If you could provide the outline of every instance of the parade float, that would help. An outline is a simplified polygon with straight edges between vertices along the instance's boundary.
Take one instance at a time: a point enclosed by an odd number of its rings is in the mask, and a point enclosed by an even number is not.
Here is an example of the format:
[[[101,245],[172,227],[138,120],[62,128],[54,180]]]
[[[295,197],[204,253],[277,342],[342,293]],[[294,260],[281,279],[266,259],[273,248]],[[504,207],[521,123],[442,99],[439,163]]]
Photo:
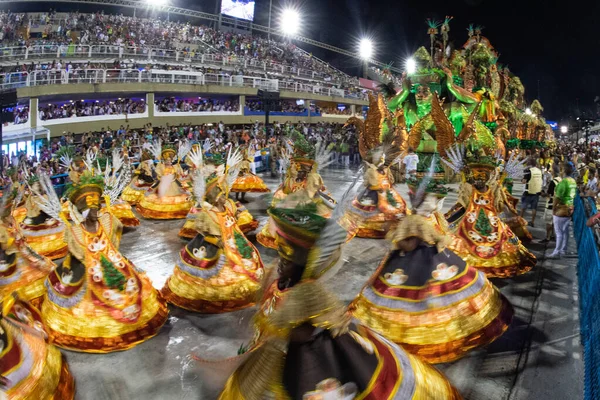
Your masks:
[[[520,79],[507,68],[498,63],[499,54],[486,37],[482,35],[482,28],[471,25],[467,29],[468,39],[462,47],[451,50],[449,38],[451,16],[441,22],[428,20],[428,34],[430,38],[430,48],[420,47],[412,56],[408,70],[403,76],[401,88],[396,88],[392,80],[379,86],[387,109],[382,112],[380,103],[375,105],[379,108],[377,114],[384,113],[386,122],[393,129],[406,130],[408,147],[414,148],[419,156],[418,175],[422,176],[432,163],[432,159],[439,160],[449,146],[449,138],[441,136],[441,124],[451,123],[456,137],[470,129],[475,137],[488,150],[506,157],[509,150],[519,149],[523,151],[550,146],[554,138],[551,129],[542,116],[543,108],[537,99],[529,104],[525,101],[525,89]],[[440,177],[451,173],[439,162],[435,162],[436,174]],[[444,117],[439,112],[441,107]]]

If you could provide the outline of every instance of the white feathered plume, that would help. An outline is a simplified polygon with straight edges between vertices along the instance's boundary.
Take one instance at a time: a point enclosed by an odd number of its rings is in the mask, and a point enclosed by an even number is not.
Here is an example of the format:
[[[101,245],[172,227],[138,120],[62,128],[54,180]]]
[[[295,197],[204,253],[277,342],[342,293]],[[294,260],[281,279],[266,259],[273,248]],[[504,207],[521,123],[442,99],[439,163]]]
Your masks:
[[[44,173],[40,173],[39,178],[39,182],[43,192],[44,193],[40,193],[31,187],[29,189],[37,195],[35,200],[41,210],[50,216],[60,221],[60,214],[62,210],[62,205],[55,191],[49,176]],[[42,195],[46,193],[46,196]]]
[[[86,153],[86,157],[84,162],[88,170],[91,171],[94,169],[96,158],[97,160],[97,154],[98,152],[93,150],[91,147],[90,149],[88,149]]]
[[[205,196],[206,190],[206,182],[204,173],[202,169],[198,167],[194,172],[192,176],[193,186],[193,193],[195,200],[197,204],[202,204]]]
[[[73,160],[72,156],[68,154],[63,154],[59,159],[59,164],[66,169],[70,169],[72,164]]]
[[[465,151],[465,144],[459,143],[451,147],[447,150],[447,154],[448,160],[442,158],[442,161],[456,173],[460,173],[464,169],[465,165],[464,159]]]
[[[108,178],[108,184],[106,174],[105,177],[105,184],[104,195],[109,196],[111,203],[115,203],[119,198],[122,192],[125,188],[130,183],[131,179],[131,170],[129,165],[124,165],[118,175],[114,174]]]
[[[213,145],[208,137],[204,142],[202,146],[203,150],[205,153],[209,151],[212,147]]]
[[[323,145],[322,141],[318,138],[315,148],[315,160],[317,164],[317,171],[320,171],[327,166],[334,162],[331,156],[331,150],[329,150]]]
[[[190,150],[188,154],[186,160],[190,161],[193,164],[196,169],[200,169],[204,166],[203,157],[203,149],[201,148],[197,148]]]
[[[192,144],[187,140],[183,140],[179,145],[177,156],[178,157],[178,161],[180,162],[187,156],[190,151],[192,147]]]
[[[162,146],[162,142],[160,138],[156,140],[155,140],[151,146],[150,144],[149,150],[156,160],[160,160],[161,158]]]
[[[514,180],[519,180],[523,179],[524,175],[525,164],[527,160],[525,159],[520,160],[517,155],[513,153],[506,162],[504,166],[504,171],[507,177]]]
[[[281,148],[281,152],[280,150],[281,155],[280,157],[281,169],[283,172],[283,174],[281,174],[281,181],[283,182],[285,178],[285,174],[286,174],[290,165],[291,154],[287,148],[288,147],[284,148]]]
[[[121,168],[124,164],[124,158],[121,153],[121,149],[116,148],[112,150],[112,158],[113,174],[116,174]]]
[[[234,150],[230,149],[227,157],[225,173],[227,174],[226,179],[227,188],[230,189],[237,177],[238,177],[242,159],[242,155],[238,147]]]

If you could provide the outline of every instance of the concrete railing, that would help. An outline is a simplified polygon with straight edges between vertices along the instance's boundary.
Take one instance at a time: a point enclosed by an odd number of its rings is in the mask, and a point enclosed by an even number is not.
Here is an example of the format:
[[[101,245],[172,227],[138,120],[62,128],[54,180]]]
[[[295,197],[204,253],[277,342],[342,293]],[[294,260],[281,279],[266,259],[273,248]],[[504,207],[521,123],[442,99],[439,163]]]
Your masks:
[[[190,71],[169,70],[105,69],[70,70],[51,70],[27,72],[20,72],[0,74],[0,89],[5,89],[45,85],[61,85],[81,83],[93,84],[100,83],[159,83],[207,85],[216,85],[228,87],[247,87],[272,91],[285,90],[300,93],[309,93],[321,95],[366,100],[366,95],[361,92],[353,92],[315,85],[238,75],[213,74]]]

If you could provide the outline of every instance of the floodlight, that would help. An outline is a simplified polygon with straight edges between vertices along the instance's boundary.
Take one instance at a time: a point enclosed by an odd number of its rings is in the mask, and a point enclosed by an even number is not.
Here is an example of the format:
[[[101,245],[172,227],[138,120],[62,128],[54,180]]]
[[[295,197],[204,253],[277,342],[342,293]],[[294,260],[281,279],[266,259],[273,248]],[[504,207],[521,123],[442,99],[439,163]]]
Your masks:
[[[282,32],[286,35],[296,35],[300,31],[300,27],[301,19],[300,14],[297,10],[289,8],[291,9],[286,9],[282,12],[281,17],[280,28]]]
[[[415,60],[413,58],[409,58],[406,62],[406,69],[407,73],[412,74],[416,72],[417,65]]]
[[[360,41],[359,48],[359,54],[361,58],[365,60],[369,60],[373,55],[373,43],[370,39],[366,38],[364,38]]]

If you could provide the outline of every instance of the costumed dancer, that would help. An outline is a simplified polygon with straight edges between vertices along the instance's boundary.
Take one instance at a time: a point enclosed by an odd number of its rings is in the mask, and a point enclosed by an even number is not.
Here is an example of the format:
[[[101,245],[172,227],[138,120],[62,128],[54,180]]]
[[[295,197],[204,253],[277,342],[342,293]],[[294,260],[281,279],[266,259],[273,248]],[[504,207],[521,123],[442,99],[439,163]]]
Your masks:
[[[140,222],[133,212],[131,204],[122,199],[122,193],[129,185],[131,181],[131,174],[130,165],[125,162],[120,149],[113,149],[111,158],[112,164],[107,159],[104,172],[98,164],[98,172],[102,173],[104,178],[104,195],[110,197],[110,207],[112,215],[118,218],[124,227],[132,228],[138,226]],[[106,212],[107,205],[104,205],[101,212]]]
[[[253,154],[249,157],[249,150],[247,146],[242,147],[242,161],[239,174],[232,186],[231,191],[235,193],[235,198],[243,203],[246,203],[245,197],[246,193],[250,192],[253,193],[259,193],[270,192],[269,189],[261,178],[251,172],[250,166],[253,161]]]
[[[194,177],[194,194],[197,199],[206,199],[196,216],[196,235],[181,251],[173,273],[164,286],[162,292],[167,301],[179,307],[193,311],[205,313],[220,313],[238,310],[254,305],[264,274],[264,268],[258,250],[250,243],[236,223],[235,210],[231,208],[231,202],[227,198],[230,186],[238,175],[239,153],[230,154],[224,168],[220,167],[217,171],[207,182],[202,169],[196,169]]]
[[[469,253],[461,255],[467,264],[484,272],[489,277],[509,277],[526,273],[534,267],[537,261],[534,255],[529,252],[506,224],[501,219],[499,214],[506,205],[504,191],[495,175],[497,163],[493,157],[486,156],[484,151],[474,141],[470,141],[468,154],[464,144],[458,144],[448,152],[449,160],[443,160],[454,172],[463,174],[463,181],[460,188],[458,202],[446,215],[451,230],[466,243]]]
[[[49,273],[55,268],[55,264],[49,259],[36,253],[28,244],[22,235],[12,214],[12,207],[18,200],[18,195],[15,189],[8,187],[0,200],[0,300],[14,292],[18,294],[21,299],[40,305],[45,291],[44,282]]]
[[[166,146],[162,147],[160,140],[154,143],[153,148],[153,153],[156,158],[161,160],[156,168],[156,173],[158,177],[159,181],[153,185],[152,189],[146,192],[137,205],[137,210],[144,218],[151,219],[185,219],[193,204],[190,198],[190,194],[183,189],[179,180],[184,175],[181,167],[178,163],[174,163],[175,156],[182,161],[192,147],[188,142],[181,143],[177,153],[173,147]]]
[[[52,345],[46,343],[47,334],[44,329],[39,311],[31,305],[13,296],[8,296],[4,301],[0,318],[0,388],[6,399],[73,400],[75,391],[74,381],[66,361],[57,348]]]
[[[336,221],[343,212],[337,213],[329,220],[308,210],[304,204],[290,205],[287,198],[276,207],[270,207],[269,212],[276,230],[279,256],[278,277],[266,289],[261,306],[255,317],[256,335],[254,341],[242,356],[228,360],[229,364],[242,363],[227,381],[219,399],[253,400],[268,397],[298,399],[352,399],[357,398],[377,400],[406,399],[461,399],[460,395],[441,373],[397,345],[366,327],[352,323],[350,315],[332,292],[326,289],[325,282],[341,264],[340,246],[346,241],[347,233]],[[210,368],[219,363],[207,363],[200,366]]]
[[[524,165],[527,159],[519,160],[517,154],[512,152],[506,162],[499,157],[498,160],[500,164],[497,170],[498,185],[502,188],[502,193],[497,188],[497,196],[501,197],[505,206],[501,215],[503,220],[510,228],[513,232],[522,242],[527,243],[531,242],[533,238],[527,227],[528,225],[527,221],[519,215],[516,209],[519,200],[510,193],[506,182],[521,181],[524,176]]]
[[[514,311],[509,302],[487,278],[484,273],[468,265],[456,254],[447,247],[453,239],[441,231],[435,216],[441,196],[447,193],[441,186],[438,194],[430,183],[430,177],[425,177],[411,193],[411,214],[401,221],[387,236],[392,245],[390,253],[385,257],[369,282],[350,306],[354,316],[363,323],[429,363],[441,363],[454,361],[464,356],[471,350],[489,344],[503,334],[510,324]]]
[[[206,177],[207,180],[211,180],[218,176],[218,169],[223,167],[216,167],[211,164],[204,163],[203,149],[195,148],[190,151],[186,158],[187,163],[192,165],[192,169],[191,176],[195,176],[197,171],[201,171],[202,175]],[[259,223],[241,203],[235,202],[228,197],[226,207],[235,215],[238,226],[244,234],[253,231],[258,227]],[[197,216],[202,208],[202,204],[207,199],[196,199],[186,218],[186,220],[178,235],[183,238],[192,239],[199,233],[196,229],[196,222]],[[210,150],[210,142],[208,146],[204,146],[204,152]]]
[[[366,170],[364,174],[364,183],[366,187],[357,197],[347,211],[348,218],[355,222],[358,228],[356,236],[364,238],[384,238],[386,234],[399,220],[405,216],[407,211],[406,202],[393,187],[393,177],[390,170],[390,166],[397,163],[401,147],[400,138],[393,129],[384,122],[379,130],[365,129],[359,130],[359,150],[362,158],[366,165]]]
[[[99,211],[103,187],[103,178],[87,172],[81,176],[80,183],[69,188],[67,195],[70,201],[69,206],[73,223],[67,225],[65,239],[69,247],[69,253],[61,265],[50,274],[45,282],[47,291],[42,308],[43,321],[53,343],[57,346],[76,351],[98,353],[103,353],[128,349],[156,335],[166,320],[168,311],[165,300],[153,287],[148,277],[118,251],[123,226],[117,218],[110,214],[110,202],[106,199],[108,212],[100,216]],[[60,214],[60,204],[48,204],[45,210],[49,215]],[[49,179],[44,175],[40,179]]]
[[[286,149],[280,149],[282,161],[285,165],[286,173],[282,183],[274,194],[271,207],[275,206],[289,195],[303,190],[317,207],[317,214],[328,219],[336,202],[327,191],[319,171],[333,162],[330,152],[319,142],[314,146],[308,142],[302,134],[294,130],[291,134],[290,140],[285,139]],[[257,236],[257,241],[263,246],[268,248],[277,249],[274,227],[270,219]],[[289,141],[293,140],[293,150]],[[294,156],[290,161],[290,156],[293,152]]]
[[[137,204],[149,189],[154,185],[156,176],[154,168],[154,161],[151,152],[147,150],[144,150],[141,155],[140,162],[134,174],[134,177],[132,181],[124,190],[121,198],[133,206]]]
[[[62,221],[53,218],[40,209],[38,205],[39,197],[46,198],[55,194],[53,187],[42,189],[37,175],[28,175],[27,181],[30,191],[25,203],[27,211],[26,217],[20,225],[20,229],[26,241],[33,250],[40,255],[53,259],[63,258],[67,253],[67,245],[64,240],[65,226]]]

